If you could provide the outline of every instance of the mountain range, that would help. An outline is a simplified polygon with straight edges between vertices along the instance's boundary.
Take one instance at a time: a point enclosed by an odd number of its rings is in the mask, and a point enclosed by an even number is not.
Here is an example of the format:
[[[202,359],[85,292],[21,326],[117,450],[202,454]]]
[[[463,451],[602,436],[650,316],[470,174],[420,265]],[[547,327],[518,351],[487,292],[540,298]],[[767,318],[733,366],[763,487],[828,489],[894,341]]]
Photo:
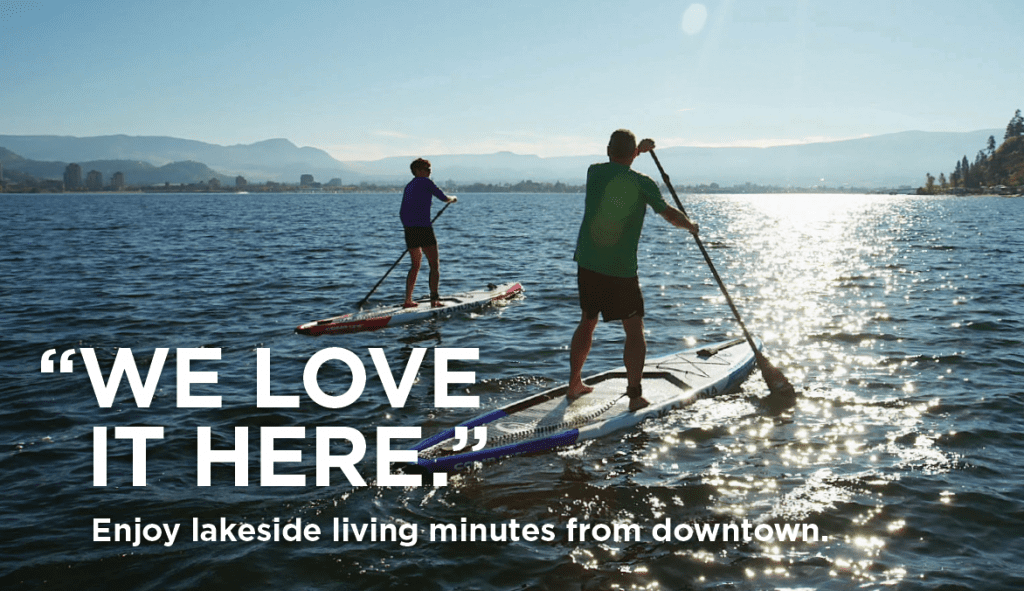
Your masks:
[[[176,184],[190,184],[217,178],[223,182],[233,182],[233,180],[217,173],[204,164],[192,161],[182,161],[169,163],[159,167],[143,161],[117,160],[86,160],[77,162],[82,168],[83,174],[93,170],[101,172],[105,180],[109,181],[114,173],[121,172],[134,185],[156,185],[168,182]],[[40,161],[28,159],[5,148],[0,147],[0,162],[8,180],[21,181],[25,175],[37,179],[62,179],[67,163],[62,161]]]
[[[345,183],[403,184],[409,177],[409,161],[421,156],[432,160],[435,182],[512,184],[523,180],[584,184],[587,165],[607,160],[605,155],[543,157],[502,152],[486,154],[396,156],[372,161],[338,161],[319,148],[297,146],[287,139],[273,139],[245,145],[224,146],[179,138],[117,135],[95,137],[0,135],[0,161],[6,170],[19,170],[40,178],[60,178],[67,163],[76,162],[86,171],[96,169],[108,176],[117,170],[124,172],[128,184],[196,182],[216,177],[230,183],[238,174],[254,184],[266,181],[298,183],[301,175],[309,174],[322,183],[338,177]],[[949,173],[965,155],[970,161],[987,143],[989,136],[1002,137],[1002,130],[994,129],[969,132],[904,132],[849,140],[764,148],[665,147],[657,149],[658,157],[678,186],[717,183],[725,187],[743,184],[806,187],[812,186],[875,188],[923,185],[926,174]],[[651,159],[642,157],[633,167],[659,179]]]

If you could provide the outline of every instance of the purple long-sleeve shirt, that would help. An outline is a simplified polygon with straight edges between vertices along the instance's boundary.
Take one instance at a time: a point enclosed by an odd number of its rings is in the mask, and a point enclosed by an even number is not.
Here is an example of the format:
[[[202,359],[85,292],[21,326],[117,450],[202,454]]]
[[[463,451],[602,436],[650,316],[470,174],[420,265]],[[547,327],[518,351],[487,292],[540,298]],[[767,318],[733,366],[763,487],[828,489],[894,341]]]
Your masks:
[[[400,212],[400,216],[403,226],[410,227],[431,227],[430,213],[432,196],[444,202],[449,199],[436,184],[427,177],[415,177],[405,188]]]

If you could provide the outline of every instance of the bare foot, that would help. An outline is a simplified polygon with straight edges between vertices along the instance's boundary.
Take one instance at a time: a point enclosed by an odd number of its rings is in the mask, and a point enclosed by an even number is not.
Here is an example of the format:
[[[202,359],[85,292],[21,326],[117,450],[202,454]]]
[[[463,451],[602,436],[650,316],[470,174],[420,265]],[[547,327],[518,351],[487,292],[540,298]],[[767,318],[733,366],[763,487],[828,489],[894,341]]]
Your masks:
[[[649,402],[644,399],[642,395],[642,385],[638,384],[638,385],[627,387],[626,394],[629,398],[629,411],[634,412],[643,408],[649,406]]]
[[[417,303],[413,301],[407,301],[403,303],[403,308],[411,308],[418,307]]]
[[[569,385],[566,395],[567,400],[571,403],[587,393],[593,392],[594,388],[585,384],[581,381],[577,383]]]

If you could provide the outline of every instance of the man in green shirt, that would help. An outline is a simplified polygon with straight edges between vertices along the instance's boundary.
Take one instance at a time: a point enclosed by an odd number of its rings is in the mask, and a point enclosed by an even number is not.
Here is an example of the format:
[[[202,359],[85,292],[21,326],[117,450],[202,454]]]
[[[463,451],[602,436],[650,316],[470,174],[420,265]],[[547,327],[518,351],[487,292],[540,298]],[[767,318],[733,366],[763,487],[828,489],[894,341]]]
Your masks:
[[[607,151],[610,162],[592,165],[588,170],[584,217],[579,232],[574,259],[578,264],[578,288],[582,316],[572,338],[570,356],[571,371],[567,398],[572,401],[594,389],[582,381],[582,368],[590,351],[599,313],[606,322],[621,320],[626,336],[623,357],[627,373],[627,394],[630,399],[630,410],[635,411],[650,404],[642,397],[641,378],[646,356],[646,343],[643,331],[643,300],[637,276],[637,250],[647,205],[674,226],[685,229],[696,235],[699,228],[684,213],[666,203],[656,183],[649,177],[629,168],[637,155],[655,149],[654,141],[646,138],[637,145],[635,134],[621,128],[611,135]]]

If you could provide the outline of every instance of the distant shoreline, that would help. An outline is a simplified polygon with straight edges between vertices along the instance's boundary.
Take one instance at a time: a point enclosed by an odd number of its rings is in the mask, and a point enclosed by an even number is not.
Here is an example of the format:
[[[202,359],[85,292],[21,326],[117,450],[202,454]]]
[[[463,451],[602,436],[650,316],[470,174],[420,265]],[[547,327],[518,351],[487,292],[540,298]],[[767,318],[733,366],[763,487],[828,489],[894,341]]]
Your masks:
[[[0,191],[0,195],[79,195],[83,197],[93,197],[113,195],[254,195],[353,195],[351,196],[401,193],[401,188],[376,189],[332,190],[328,191],[284,190],[235,191],[222,189],[216,190],[197,191],[166,189],[128,189],[116,191],[31,191]],[[884,195],[986,197],[1022,197],[1024,194],[1013,192],[998,193],[985,191],[961,193],[945,192],[925,193],[913,190],[846,188],[777,188],[773,190],[741,190],[737,188],[727,188],[710,191],[695,190],[691,187],[680,187],[677,191],[682,194],[699,195],[713,194],[732,195],[748,194],[757,195],[816,194],[849,194]],[[577,196],[584,195],[586,191],[478,191],[455,189],[447,191],[452,194],[507,195],[535,194]],[[668,194],[667,190],[663,190],[663,194]]]

